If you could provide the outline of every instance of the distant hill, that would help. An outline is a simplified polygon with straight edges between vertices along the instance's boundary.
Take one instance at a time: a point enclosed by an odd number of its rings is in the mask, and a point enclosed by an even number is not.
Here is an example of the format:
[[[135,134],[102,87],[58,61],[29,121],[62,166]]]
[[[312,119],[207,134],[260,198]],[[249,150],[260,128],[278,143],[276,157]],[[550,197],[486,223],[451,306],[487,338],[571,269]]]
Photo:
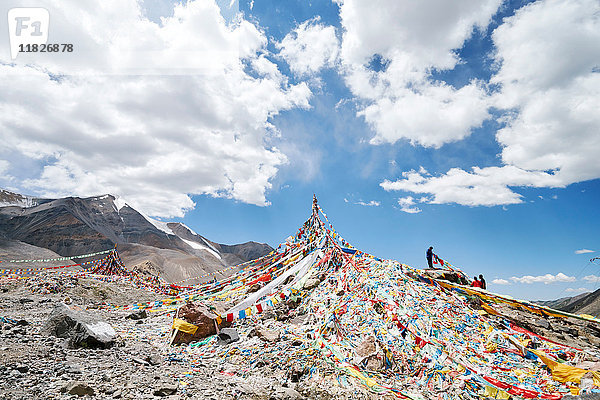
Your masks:
[[[216,273],[221,278],[221,271],[226,267],[259,257],[273,250],[269,245],[254,242],[232,245],[226,245],[213,242],[194,232],[184,224],[161,222],[144,215],[114,196],[106,195],[85,198],[71,197],[56,199],[44,199],[21,195],[0,189],[0,238],[5,239],[0,244],[0,253],[9,242],[14,252],[19,243],[31,245],[41,249],[47,249],[62,256],[70,256],[108,249],[116,245],[127,267],[142,267],[159,273],[166,281],[176,281],[200,275]]]
[[[580,297],[574,301],[564,307],[563,310],[569,312],[579,314],[589,314],[595,316],[600,317],[600,289],[599,289],[591,293],[588,293],[584,296]]]
[[[580,299],[590,294],[590,292],[586,292],[572,297],[563,297],[555,300],[541,301],[535,301],[535,303],[554,309],[563,310],[563,307],[566,307]]]
[[[566,297],[550,301],[536,301],[536,303],[541,305],[575,314],[587,314],[600,317],[600,289],[596,290],[597,291],[584,293],[571,297]]]

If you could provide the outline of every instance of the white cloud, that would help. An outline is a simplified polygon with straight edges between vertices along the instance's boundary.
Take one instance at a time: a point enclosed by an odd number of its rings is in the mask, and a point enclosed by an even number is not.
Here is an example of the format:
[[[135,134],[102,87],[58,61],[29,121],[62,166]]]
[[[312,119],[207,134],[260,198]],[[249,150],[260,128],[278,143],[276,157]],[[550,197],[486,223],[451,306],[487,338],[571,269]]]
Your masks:
[[[520,277],[516,277],[514,276],[510,278],[512,281],[525,284],[540,283],[548,284],[560,282],[572,282],[576,281],[576,277],[568,276],[561,272],[555,275],[549,274],[542,275],[538,276],[534,276],[528,275]]]
[[[565,292],[574,293],[584,293],[589,292],[589,289],[583,288],[569,288],[565,289]]]
[[[8,170],[10,166],[9,162],[5,160],[0,160],[0,178],[4,178],[4,177]]]
[[[596,283],[600,282],[600,276],[593,275],[590,275],[583,277],[583,280],[590,283]]]
[[[335,28],[332,26],[327,26],[319,22],[321,18],[318,17],[304,22],[295,29],[286,35],[281,42],[275,45],[280,49],[280,55],[285,59],[293,73],[300,76],[312,74],[317,72],[324,67],[332,67],[337,59],[339,50],[339,42],[336,36]]]
[[[341,51],[341,57],[347,85],[355,96],[364,104],[357,115],[363,116],[375,133],[371,144],[393,143],[402,139],[428,147],[439,147],[445,143],[462,139],[470,134],[471,129],[480,125],[489,117],[487,92],[479,82],[474,81],[461,88],[456,88],[431,78],[434,71],[451,70],[460,62],[456,52],[473,33],[475,27],[485,28],[502,1],[490,0],[477,2],[433,0],[414,2],[391,0],[338,0],[342,25],[344,30]]]
[[[507,280],[498,278],[493,280],[492,281],[493,284],[502,285],[508,285],[512,284]]]
[[[385,180],[379,185],[387,191],[403,191],[431,195],[430,199],[424,199],[426,203],[436,204],[455,203],[470,206],[490,206],[502,204],[511,204],[522,203],[521,195],[511,190],[508,186],[558,187],[562,186],[561,182],[552,174],[536,171],[527,171],[511,166],[481,168],[473,166],[473,171],[469,172],[456,168],[449,170],[446,174],[439,176],[431,176],[421,167],[419,172],[412,170],[402,174],[403,178],[396,181]]]
[[[413,214],[416,213],[420,213],[422,210],[419,208],[414,206],[415,202],[415,200],[410,196],[402,198],[398,198],[398,203],[400,207],[400,210],[404,212]]]
[[[573,252],[576,254],[581,254],[592,253],[596,252],[594,250],[584,249],[580,249]]]
[[[502,159],[504,163],[528,170],[542,171],[553,170],[563,184],[567,184],[600,177],[600,166],[597,160],[597,154],[600,149],[600,115],[597,111],[600,107],[600,75],[597,71],[600,54],[600,20],[597,16],[600,12],[600,3],[594,0],[548,0],[533,3],[523,8],[497,28],[493,35],[499,70],[491,81],[502,86],[494,101],[498,107],[519,111],[509,116],[506,126],[497,133],[497,141],[502,147]]]
[[[356,202],[355,204],[363,206],[367,206],[371,207],[373,206],[377,207],[381,205],[382,204],[378,201],[372,200],[368,202],[365,202],[361,200],[361,201]]]
[[[161,216],[180,216],[194,205],[188,194],[204,194],[230,198],[257,205],[267,205],[266,193],[272,186],[271,181],[288,157],[270,141],[277,133],[270,119],[283,110],[309,107],[310,90],[305,83],[291,85],[266,56],[267,37],[257,27],[239,17],[231,25],[226,23],[214,1],[192,1],[176,6],[173,17],[164,19],[159,26],[145,19],[136,0],[108,0],[101,2],[59,1],[47,0],[39,5],[51,10],[53,40],[76,44],[74,53],[34,58],[19,55],[15,64],[7,64],[8,50],[0,46],[0,96],[0,155],[15,152],[43,164],[43,171],[22,181],[22,187],[41,195],[92,195],[108,192],[121,196],[147,214]],[[255,78],[248,74],[242,61],[247,62],[260,77]],[[2,3],[0,10],[11,5]]]
[[[402,179],[395,182],[386,181],[381,184],[387,190],[401,190],[432,195],[435,203],[455,203],[467,205],[498,205],[522,203],[521,195],[512,189],[516,187],[564,187],[573,183],[600,177],[600,164],[597,159],[600,143],[600,77],[598,72],[600,56],[600,20],[600,3],[594,0],[542,0],[527,5],[505,20],[493,33],[494,55],[498,68],[490,82],[500,88],[486,103],[506,112],[500,121],[505,126],[497,132],[496,139],[501,147],[502,167],[473,168],[472,172],[453,168],[445,174],[435,177],[409,172],[411,179]],[[404,136],[414,143],[434,146],[444,143],[445,139],[426,134],[426,139]],[[387,114],[376,123],[397,117]],[[447,139],[459,139],[460,135],[448,133]],[[475,106],[475,114],[484,112]],[[467,125],[476,126],[475,121],[470,121]],[[473,101],[475,91],[468,98]],[[447,132],[453,132],[451,123]]]

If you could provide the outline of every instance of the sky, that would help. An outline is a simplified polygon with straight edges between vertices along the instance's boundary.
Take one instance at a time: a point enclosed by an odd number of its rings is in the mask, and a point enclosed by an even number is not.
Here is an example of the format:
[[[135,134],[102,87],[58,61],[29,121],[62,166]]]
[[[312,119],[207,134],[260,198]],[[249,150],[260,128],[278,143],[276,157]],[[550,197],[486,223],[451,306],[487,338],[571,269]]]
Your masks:
[[[47,197],[115,194],[140,211],[166,221],[181,221],[209,239],[222,243],[265,242],[275,247],[309,218],[313,192],[338,232],[355,247],[382,258],[392,258],[417,268],[426,266],[425,251],[431,244],[436,254],[471,275],[484,274],[490,291],[525,299],[554,299],[600,288],[600,264],[589,261],[599,253],[600,161],[600,4],[597,0],[479,1],[407,0],[238,1],[222,0],[4,0],[0,5],[0,15],[20,6],[48,9],[48,44],[73,44],[73,52],[21,52],[13,60],[7,18],[0,18],[0,187],[22,193]]]

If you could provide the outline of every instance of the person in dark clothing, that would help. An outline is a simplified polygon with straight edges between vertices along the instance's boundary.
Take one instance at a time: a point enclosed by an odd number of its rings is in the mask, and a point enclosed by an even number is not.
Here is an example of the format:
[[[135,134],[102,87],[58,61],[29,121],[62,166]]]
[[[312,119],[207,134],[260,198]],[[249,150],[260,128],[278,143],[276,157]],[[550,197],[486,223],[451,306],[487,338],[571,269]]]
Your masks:
[[[433,246],[430,246],[426,253],[426,256],[428,263],[429,268],[433,268]]]
[[[479,275],[480,286],[482,289],[486,289],[486,282],[482,274]]]

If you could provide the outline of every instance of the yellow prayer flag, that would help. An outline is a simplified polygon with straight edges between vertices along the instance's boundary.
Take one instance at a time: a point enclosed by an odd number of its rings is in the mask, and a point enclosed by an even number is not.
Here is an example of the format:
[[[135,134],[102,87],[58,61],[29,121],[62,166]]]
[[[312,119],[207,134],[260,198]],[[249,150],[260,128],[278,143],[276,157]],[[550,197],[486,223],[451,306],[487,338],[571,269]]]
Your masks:
[[[195,334],[198,328],[196,325],[187,322],[181,319],[175,318],[174,317],[173,324],[172,328],[186,333],[193,334],[191,335]]]

